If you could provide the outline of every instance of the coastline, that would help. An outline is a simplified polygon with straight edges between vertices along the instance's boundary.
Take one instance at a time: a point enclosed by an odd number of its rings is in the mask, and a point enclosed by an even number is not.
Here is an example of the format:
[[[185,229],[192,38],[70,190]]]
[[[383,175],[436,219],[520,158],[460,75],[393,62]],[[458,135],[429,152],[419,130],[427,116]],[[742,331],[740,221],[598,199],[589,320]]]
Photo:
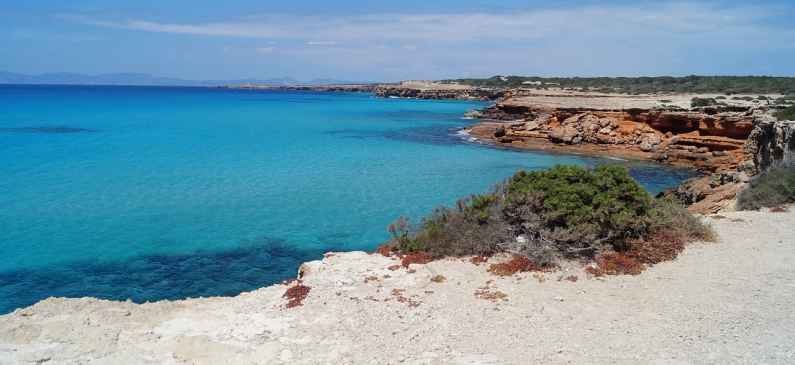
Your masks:
[[[553,273],[526,273],[499,278],[463,259],[449,259],[392,270],[395,259],[361,252],[327,254],[323,260],[306,263],[301,270],[302,285],[312,288],[301,306],[288,309],[284,295],[288,285],[274,285],[233,297],[202,298],[138,304],[90,299],[48,299],[0,318],[0,363],[171,363],[213,364],[226,362],[275,364],[358,363],[474,363],[511,364],[531,361],[556,364],[590,362],[619,363],[745,363],[763,359],[770,363],[787,363],[795,356],[789,341],[794,335],[795,322],[788,310],[795,302],[790,286],[795,285],[795,273],[790,263],[795,258],[787,243],[795,240],[791,228],[795,223],[795,211],[786,213],[738,212],[707,218],[719,234],[719,243],[692,244],[674,261],[658,264],[638,276],[618,276],[601,279],[588,277],[581,268],[569,267]]]
[[[621,160],[629,160],[659,163],[659,161],[655,160],[652,153],[623,149],[618,149],[592,144],[575,145],[555,144],[544,138],[528,138],[521,140],[515,140],[508,143],[503,143],[494,137],[494,132],[501,127],[504,126],[504,122],[498,122],[482,121],[464,129],[468,135],[479,143],[493,147],[513,149],[521,151],[537,151],[579,155],[606,158],[613,158]],[[685,164],[670,164],[673,166],[679,167],[692,168],[692,166]]]
[[[706,218],[719,228],[720,244],[693,244],[678,260],[656,266],[638,277],[591,278],[580,267],[566,267],[561,271],[544,274],[524,274],[498,279],[467,260],[451,259],[400,269],[392,258],[358,252],[327,254],[324,259],[303,264],[298,275],[310,293],[303,305],[289,309],[286,292],[297,284],[272,285],[233,297],[200,298],[139,304],[92,299],[49,299],[0,317],[0,359],[23,362],[194,363],[244,362],[283,363],[364,363],[376,360],[381,363],[480,362],[497,364],[527,362],[526,348],[533,348],[532,360],[548,363],[584,362],[595,358],[604,362],[741,361],[766,357],[775,362],[793,354],[779,338],[791,338],[791,322],[785,321],[762,349],[754,339],[767,334],[765,326],[775,326],[787,313],[767,309],[779,302],[751,302],[741,294],[750,290],[774,296],[777,286],[762,284],[766,275],[776,275],[784,291],[792,281],[791,254],[782,243],[793,239],[790,229],[795,223],[792,213],[738,212]],[[495,134],[499,128],[516,124],[516,120],[480,122],[466,129],[470,137],[493,146],[655,162],[654,153],[589,144],[552,143],[549,139],[526,136],[503,144]],[[727,303],[734,307],[727,315],[742,318],[749,305],[766,313],[742,323],[754,329],[750,333],[721,322],[704,320]],[[663,340],[661,348],[657,331],[662,327],[682,338],[712,339],[706,352],[693,341]],[[579,339],[577,348],[560,345],[571,338]],[[722,341],[727,333],[736,335],[731,347]],[[528,326],[546,337],[527,336]],[[629,342],[620,353],[615,351],[615,343]],[[737,257],[750,257],[750,262],[737,263]],[[773,268],[758,272],[760,262]],[[690,305],[701,309],[693,313],[687,312]],[[721,336],[708,337],[717,327]],[[694,296],[683,301],[681,292]],[[383,348],[403,349],[396,354]],[[627,339],[626,332],[638,336]],[[446,331],[434,331],[441,325]]]

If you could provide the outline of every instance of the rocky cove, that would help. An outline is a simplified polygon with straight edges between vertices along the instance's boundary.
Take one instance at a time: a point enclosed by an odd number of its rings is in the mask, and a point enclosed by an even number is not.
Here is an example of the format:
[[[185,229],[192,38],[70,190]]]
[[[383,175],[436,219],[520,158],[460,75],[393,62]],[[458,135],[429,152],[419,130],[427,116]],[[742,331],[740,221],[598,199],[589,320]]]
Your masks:
[[[694,168],[706,174],[703,178],[692,180],[672,192],[690,205],[693,212],[714,213],[726,207],[750,178],[774,166],[793,164],[795,122],[775,120],[767,106],[748,102],[691,108],[688,104],[695,95],[636,96],[569,93],[543,94],[517,95],[497,100],[493,106],[468,114],[481,120],[467,130],[470,135],[489,144],[510,148],[546,150],[567,153],[578,153],[657,161],[663,163]]]
[[[738,95],[675,93],[643,94],[624,94],[588,92],[557,88],[534,89],[528,88],[481,87],[451,82],[423,81],[404,81],[388,84],[300,86],[287,87],[287,90],[331,92],[372,92],[376,97],[440,100],[470,100],[491,101],[495,103],[482,110],[471,111],[465,116],[479,121],[465,131],[482,143],[501,147],[646,160],[696,169],[706,176],[692,180],[669,192],[688,204],[694,213],[714,213],[729,206],[736,195],[754,176],[774,166],[795,164],[793,156],[795,121],[777,121],[773,114],[778,106],[770,102],[783,96],[778,94],[760,95]],[[693,100],[712,100],[714,104],[694,106]]]

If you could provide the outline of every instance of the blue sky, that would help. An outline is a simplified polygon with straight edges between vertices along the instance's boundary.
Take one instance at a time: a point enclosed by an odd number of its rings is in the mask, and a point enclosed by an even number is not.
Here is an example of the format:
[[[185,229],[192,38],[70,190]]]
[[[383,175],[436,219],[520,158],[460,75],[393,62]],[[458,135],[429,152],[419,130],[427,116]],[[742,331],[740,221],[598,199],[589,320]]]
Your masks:
[[[759,74],[795,76],[795,1],[782,1],[546,1],[412,0],[392,1],[324,0],[302,1],[226,0],[116,0],[30,0],[0,2],[0,70],[23,73],[72,72],[93,74],[123,72],[138,72],[193,79],[266,78],[288,76],[300,79],[325,78],[380,81],[489,76],[499,74],[582,76],[721,74]]]

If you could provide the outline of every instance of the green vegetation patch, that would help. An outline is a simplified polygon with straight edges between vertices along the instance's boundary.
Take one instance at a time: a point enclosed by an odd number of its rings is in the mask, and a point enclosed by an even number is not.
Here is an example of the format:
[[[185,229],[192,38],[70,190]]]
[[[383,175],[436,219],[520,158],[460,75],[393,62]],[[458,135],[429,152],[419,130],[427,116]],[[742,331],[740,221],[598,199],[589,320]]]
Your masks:
[[[778,111],[773,115],[779,120],[786,120],[795,121],[795,104],[784,109]]]
[[[700,107],[705,107],[709,106],[718,105],[719,103],[716,99],[712,98],[705,98],[695,97],[691,99],[691,107],[695,108]]]
[[[596,90],[602,92],[612,92],[633,94],[646,93],[712,93],[735,94],[795,94],[795,77],[749,76],[702,76],[693,75],[684,77],[672,77],[668,76],[656,77],[554,77],[496,76],[484,79],[464,79],[444,80],[444,82],[455,82],[469,85],[485,87],[514,88],[520,87],[533,88],[543,88],[554,87],[583,90]]]
[[[786,204],[795,203],[795,167],[781,167],[772,169],[753,180],[746,189],[738,195],[737,205],[740,210],[754,210],[766,207],[778,207]]]
[[[711,238],[711,231],[682,207],[668,200],[655,200],[621,166],[606,165],[591,169],[574,166],[557,166],[545,171],[519,172],[487,194],[475,195],[459,201],[454,208],[440,207],[414,228],[403,217],[389,227],[392,238],[387,246],[404,253],[423,252],[435,257],[476,255],[487,256],[502,252],[517,254],[528,258],[542,268],[562,258],[593,257],[604,252],[648,252],[642,257],[658,257],[657,249],[650,249],[650,239],[666,232],[665,241],[685,242],[690,240]]]

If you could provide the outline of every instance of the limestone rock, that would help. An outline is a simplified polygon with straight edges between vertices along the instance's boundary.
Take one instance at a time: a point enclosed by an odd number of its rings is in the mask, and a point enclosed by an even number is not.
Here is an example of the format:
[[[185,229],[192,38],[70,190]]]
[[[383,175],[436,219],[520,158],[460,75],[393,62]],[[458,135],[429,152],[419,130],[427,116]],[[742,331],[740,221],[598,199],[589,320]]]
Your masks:
[[[759,121],[754,128],[748,138],[745,145],[745,151],[752,159],[754,164],[753,173],[760,173],[777,166],[795,166],[795,122],[791,121],[775,121],[770,118]]]
[[[647,133],[642,136],[640,145],[640,149],[647,152],[653,151],[662,141],[659,135],[652,133]]]
[[[582,139],[577,129],[571,126],[562,126],[557,128],[552,129],[549,135],[551,140],[556,143],[560,143],[575,144],[579,143]]]

